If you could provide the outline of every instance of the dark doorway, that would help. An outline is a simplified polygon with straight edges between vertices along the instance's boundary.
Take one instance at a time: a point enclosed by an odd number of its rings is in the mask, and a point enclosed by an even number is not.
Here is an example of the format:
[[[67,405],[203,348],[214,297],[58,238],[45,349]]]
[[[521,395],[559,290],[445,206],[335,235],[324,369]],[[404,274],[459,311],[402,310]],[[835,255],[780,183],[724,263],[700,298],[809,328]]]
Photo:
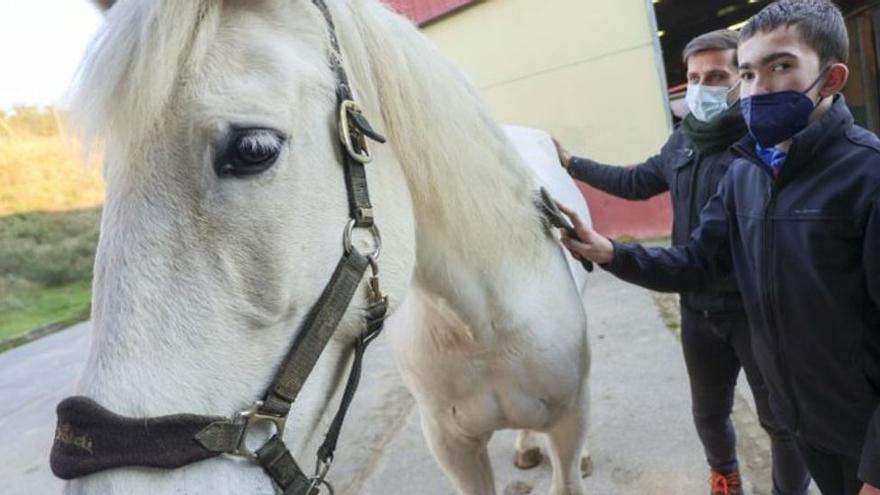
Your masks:
[[[654,7],[657,21],[659,37],[666,71],[668,85],[671,89],[686,82],[686,71],[681,59],[682,52],[686,44],[698,35],[722,28],[735,27],[745,21],[770,2],[766,0],[654,0]]]
[[[849,58],[850,78],[844,93],[857,123],[871,130],[875,133],[880,133],[880,87],[878,76],[880,60],[880,2],[864,2],[870,4],[854,10],[847,16],[847,26],[850,36],[850,51]]]

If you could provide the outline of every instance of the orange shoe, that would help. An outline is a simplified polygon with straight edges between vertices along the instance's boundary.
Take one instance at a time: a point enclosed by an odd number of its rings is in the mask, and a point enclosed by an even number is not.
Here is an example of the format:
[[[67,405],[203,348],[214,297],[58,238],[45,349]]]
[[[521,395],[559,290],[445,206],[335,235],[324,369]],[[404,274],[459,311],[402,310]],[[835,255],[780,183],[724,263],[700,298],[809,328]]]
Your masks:
[[[710,473],[709,481],[710,485],[710,495],[744,495],[742,488],[738,470],[734,470],[728,473],[723,473],[712,469]]]

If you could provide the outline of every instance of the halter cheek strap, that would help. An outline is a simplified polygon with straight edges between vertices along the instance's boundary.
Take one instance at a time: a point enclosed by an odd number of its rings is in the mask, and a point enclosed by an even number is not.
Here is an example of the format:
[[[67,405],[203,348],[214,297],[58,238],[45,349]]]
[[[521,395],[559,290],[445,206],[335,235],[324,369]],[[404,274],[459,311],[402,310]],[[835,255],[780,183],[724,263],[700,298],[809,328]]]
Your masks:
[[[363,357],[367,347],[381,332],[387,311],[387,299],[380,290],[377,259],[381,248],[380,234],[374,220],[364,165],[372,160],[366,140],[383,143],[385,139],[373,129],[353,99],[330,12],[323,0],[311,0],[327,21],[330,35],[330,68],[336,75],[340,140],[350,219],[344,230],[342,256],[316,304],[311,308],[269,388],[263,398],[231,418],[185,414],[148,418],[131,418],[114,414],[87,397],[77,396],[64,399],[57,407],[58,422],[51,458],[52,473],[63,479],[72,479],[108,469],[129,466],[176,468],[223,454],[245,457],[259,463],[285,495],[315,495],[322,485],[332,489],[324,478],[332,462],[341,428],[359,382]],[[369,279],[363,329],[354,346],[354,360],[338,411],[317,454],[315,475],[306,476],[282,441],[287,417],[293,403],[350,304],[369,267],[372,273]],[[251,427],[261,423],[271,423],[276,433],[253,453],[246,444]],[[370,255],[363,255],[351,245],[352,231],[358,228],[369,229],[376,248]]]

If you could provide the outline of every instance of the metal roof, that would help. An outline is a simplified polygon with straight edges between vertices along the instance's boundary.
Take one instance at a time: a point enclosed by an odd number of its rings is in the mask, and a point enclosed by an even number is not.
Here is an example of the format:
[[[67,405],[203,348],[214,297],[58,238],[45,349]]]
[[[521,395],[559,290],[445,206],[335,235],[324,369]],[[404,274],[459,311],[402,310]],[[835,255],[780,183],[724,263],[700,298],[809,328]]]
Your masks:
[[[450,13],[469,4],[473,3],[477,0],[382,0],[403,15],[420,25],[424,24]]]

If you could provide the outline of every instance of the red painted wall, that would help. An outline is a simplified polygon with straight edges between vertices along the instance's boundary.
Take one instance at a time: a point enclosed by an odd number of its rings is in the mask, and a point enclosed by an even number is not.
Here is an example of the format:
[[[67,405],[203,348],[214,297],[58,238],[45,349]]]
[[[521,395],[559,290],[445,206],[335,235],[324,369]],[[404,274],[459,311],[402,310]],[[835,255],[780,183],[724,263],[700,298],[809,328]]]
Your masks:
[[[421,24],[437,18],[463,6],[474,2],[476,0],[382,0],[387,4],[394,8],[399,13],[407,17],[417,24]]]
[[[577,183],[588,203],[595,229],[600,233],[613,238],[629,237],[640,239],[666,237],[670,235],[671,229],[672,214],[670,198],[668,193],[660,195],[645,201],[628,201],[610,195],[579,181]]]

